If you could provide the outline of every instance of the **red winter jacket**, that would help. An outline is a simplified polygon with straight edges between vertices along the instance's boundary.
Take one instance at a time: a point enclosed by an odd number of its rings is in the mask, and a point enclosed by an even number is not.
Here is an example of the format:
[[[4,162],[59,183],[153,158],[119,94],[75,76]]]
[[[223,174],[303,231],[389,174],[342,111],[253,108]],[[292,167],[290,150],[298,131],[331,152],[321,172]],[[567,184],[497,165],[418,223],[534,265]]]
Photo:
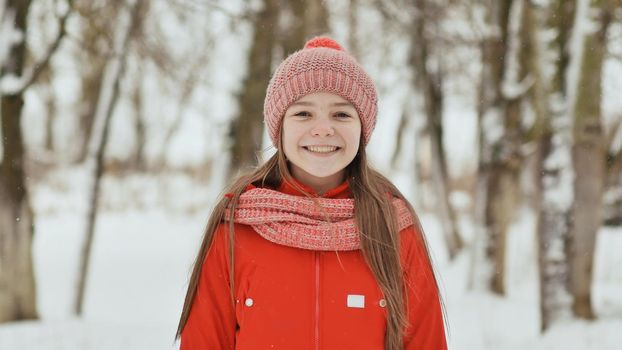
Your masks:
[[[218,349],[254,350],[261,349],[312,350],[320,349],[327,350],[384,350],[384,336],[386,328],[385,302],[381,291],[360,250],[352,251],[312,251],[276,244],[264,239],[249,226],[235,223],[235,306],[230,302],[227,223],[222,223],[217,230],[211,247],[204,262],[196,295],[186,324],[181,336],[181,350]],[[412,226],[401,231],[401,254],[405,281],[408,287],[407,312],[410,325],[404,339],[404,349],[442,350],[447,348],[442,314],[437,290],[429,263],[423,247],[415,236],[415,228]],[[347,182],[323,195],[329,198],[347,198],[351,195]],[[278,191],[295,195],[302,195],[284,181]]]

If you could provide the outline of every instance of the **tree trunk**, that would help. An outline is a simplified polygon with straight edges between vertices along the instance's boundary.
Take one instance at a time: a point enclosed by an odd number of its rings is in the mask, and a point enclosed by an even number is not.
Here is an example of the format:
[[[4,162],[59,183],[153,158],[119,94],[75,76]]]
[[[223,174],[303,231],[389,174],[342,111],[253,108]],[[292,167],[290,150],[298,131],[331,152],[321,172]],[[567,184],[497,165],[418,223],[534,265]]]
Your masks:
[[[108,31],[103,28],[102,18],[116,18],[119,10],[118,0],[106,6],[100,6],[97,10],[95,4],[86,2],[80,3],[80,8],[85,17],[86,24],[80,38],[82,45],[86,46],[82,53],[81,59],[89,63],[80,66],[81,76],[81,84],[80,97],[77,111],[78,115],[78,134],[73,159],[78,163],[83,163],[87,156],[95,115],[106,63],[111,50],[103,33]]]
[[[44,78],[42,89],[42,97],[45,107],[46,112],[45,125],[45,129],[43,145],[46,151],[53,152],[55,143],[54,134],[54,127],[57,113],[56,106],[56,98],[53,83],[53,74],[51,69],[45,71],[41,76],[42,81]]]
[[[360,59],[360,49],[358,37],[357,33],[359,29],[359,0],[349,0],[348,21],[348,51],[355,57]]]
[[[396,137],[395,148],[391,157],[390,165],[392,169],[396,168],[402,149],[403,139],[406,129],[407,131],[408,120],[410,117],[405,105],[401,114],[400,119],[396,133]]]
[[[76,162],[81,163],[85,161],[88,151],[88,146],[90,142],[94,120],[95,113],[97,106],[97,100],[100,93],[101,86],[103,79],[105,61],[100,58],[95,58],[91,63],[91,67],[85,68],[87,70],[82,77],[82,86],[81,91],[80,106],[78,110],[78,118],[79,146],[75,155]]]
[[[143,68],[138,64],[135,81],[132,87],[131,99],[133,108],[133,122],[135,134],[135,146],[132,158],[132,167],[137,171],[145,171],[146,169],[145,147],[146,141],[146,126],[144,112],[144,102],[142,94],[143,75]]]
[[[105,151],[110,123],[114,107],[119,94],[119,86],[125,67],[128,43],[135,21],[142,0],[134,1],[127,1],[132,4],[132,8],[123,7],[119,15],[114,36],[114,55],[106,65],[103,77],[94,120],[93,134],[89,145],[87,165],[92,173],[90,191],[85,238],[81,251],[77,287],[77,293],[74,308],[76,315],[82,315],[84,307],[84,299],[94,237],[100,188],[100,182],[103,172]]]
[[[32,251],[32,244],[34,233],[34,216],[28,198],[28,191],[24,173],[25,154],[21,128],[22,111],[24,102],[22,93],[11,95],[1,95],[0,108],[3,159],[0,168],[0,238],[0,322],[38,318],[36,299],[36,287],[33,268]],[[14,15],[14,23],[15,29],[23,34],[21,41],[12,46],[0,69],[0,78],[6,75],[22,76],[26,59],[26,46],[27,18],[31,1],[8,0],[5,5],[5,19],[7,14]]]
[[[436,192],[437,204],[440,212],[444,235],[450,259],[454,258],[464,245],[457,228],[454,210],[449,201],[449,175],[447,170],[445,152],[443,144],[443,129],[442,125],[443,107],[443,74],[440,60],[437,56],[437,67],[434,72],[429,68],[429,64],[432,59],[432,50],[431,41],[425,33],[428,22],[426,18],[426,1],[416,1],[417,10],[421,14],[414,21],[411,30],[411,47],[409,55],[409,63],[415,72],[415,82],[422,92],[426,117],[427,128],[431,139],[432,178]]]
[[[328,33],[330,29],[328,21],[329,17],[327,9],[325,4],[325,0],[309,0],[305,1],[306,6],[306,10],[304,13],[305,33],[307,36],[305,40],[312,36],[324,35]]]
[[[558,135],[547,133],[540,140],[541,160],[541,172],[542,205],[537,220],[539,268],[540,276],[540,291],[541,331],[545,330],[558,320],[570,317],[570,296],[567,289],[569,273],[565,248],[570,222],[570,204],[565,195],[560,198],[560,194],[571,191],[571,178],[572,174],[569,168],[569,145],[563,143]],[[562,164],[560,156],[566,153]]]
[[[265,0],[263,8],[258,15],[254,27],[254,33],[250,51],[248,72],[243,84],[243,90],[239,98],[239,114],[232,122],[229,132],[229,136],[231,144],[231,160],[228,173],[229,178],[242,168],[257,165],[257,150],[262,146],[263,126],[263,101],[265,97],[265,91],[270,79],[272,54],[275,42],[275,24],[278,17],[278,5],[276,0]]]
[[[576,103],[574,107],[574,142],[572,150],[575,179],[574,183],[575,203],[572,212],[573,224],[570,234],[571,238],[569,242],[570,288],[573,298],[572,312],[579,317],[589,319],[595,318],[591,303],[591,292],[596,235],[602,223],[603,211],[603,195],[606,161],[606,147],[601,119],[601,98],[602,69],[607,47],[607,31],[612,18],[613,9],[611,0],[602,0],[591,3],[596,6],[600,17],[596,21],[600,28],[592,33],[588,33],[585,39]]]
[[[196,82],[195,76],[193,76],[191,70],[186,80],[181,83],[179,101],[175,110],[173,122],[167,128],[163,141],[161,142],[160,149],[158,153],[158,159],[156,162],[156,171],[159,172],[167,166],[167,153],[174,138],[183,123],[185,108],[188,104],[192,96]]]
[[[54,128],[56,117],[56,111],[55,96],[46,96],[45,101],[47,113],[46,117],[45,126],[45,134],[44,145],[45,149],[49,152],[53,152],[54,150],[55,139],[54,136]]]
[[[284,21],[288,24],[280,30],[279,37],[279,44],[282,48],[285,57],[296,51],[301,49],[304,43],[313,36],[329,33],[328,14],[324,1],[316,0],[307,1],[301,0],[295,0],[293,1],[283,1],[280,6],[286,10],[279,11],[279,17],[291,17]]]
[[[516,210],[518,199],[518,174],[523,161],[519,151],[522,140],[520,129],[520,102],[523,96],[513,96],[509,98],[503,93],[503,84],[517,84],[513,79],[518,79],[524,75],[520,68],[511,65],[512,60],[518,60],[518,53],[510,44],[518,45],[519,35],[517,30],[510,31],[511,15],[516,22],[520,16],[518,5],[511,0],[489,2],[488,22],[496,35],[492,34],[482,42],[482,73],[478,111],[479,147],[478,179],[476,187],[476,214],[477,229],[472,259],[470,287],[482,290],[489,290],[498,294],[505,294],[505,272],[507,232]]]
[[[518,160],[509,159],[501,163],[494,164],[491,170],[491,175],[487,182],[488,188],[486,192],[488,195],[485,210],[485,226],[488,233],[488,246],[487,255],[494,268],[493,274],[488,276],[488,289],[497,294],[502,295],[506,293],[505,279],[506,265],[506,255],[507,233],[517,207],[518,195],[518,176],[520,170],[516,167],[523,162]]]
[[[306,26],[304,22],[305,2],[297,0],[295,1],[283,1],[281,5],[283,9],[278,16],[288,18],[288,20],[284,21],[286,25],[280,29],[279,36],[279,44],[285,57],[300,49],[305,42],[306,36]]]
[[[531,68],[553,65],[554,69],[553,74],[545,79],[535,80],[534,86],[535,100],[547,101],[545,114],[540,123],[543,129],[539,142],[538,171],[541,175],[538,187],[542,190],[541,206],[537,218],[540,294],[541,330],[544,331],[557,321],[571,317],[570,302],[571,298],[568,292],[568,268],[567,243],[570,227],[571,204],[573,200],[570,133],[565,125],[572,123],[568,108],[568,90],[573,84],[567,73],[571,58],[568,48],[570,41],[570,34],[575,14],[575,2],[558,0],[547,9],[543,9],[529,2],[526,8],[534,18],[533,33],[530,37],[540,41],[545,37],[540,33],[553,27],[557,32],[557,37],[551,42],[540,42],[533,47],[542,47],[549,51],[535,52],[536,62]],[[553,57],[553,62],[548,61],[549,57]],[[547,87],[540,86],[548,83]]]

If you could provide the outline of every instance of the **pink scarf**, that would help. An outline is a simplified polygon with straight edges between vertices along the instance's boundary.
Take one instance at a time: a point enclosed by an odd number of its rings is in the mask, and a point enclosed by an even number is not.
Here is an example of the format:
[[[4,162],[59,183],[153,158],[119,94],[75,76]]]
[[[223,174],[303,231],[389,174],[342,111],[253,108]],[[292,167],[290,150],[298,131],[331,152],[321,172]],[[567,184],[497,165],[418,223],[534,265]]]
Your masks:
[[[296,196],[265,188],[256,188],[249,185],[250,189],[241,194],[234,216],[234,222],[249,225],[264,238],[274,243],[303,249],[327,251],[344,251],[357,250],[361,248],[360,235],[354,219],[354,199],[350,198],[339,199],[335,198],[316,198],[323,210],[320,209],[314,200],[305,196]],[[413,219],[404,202],[396,197],[393,201],[398,217],[399,231],[413,224]],[[228,209],[224,218],[228,218]]]

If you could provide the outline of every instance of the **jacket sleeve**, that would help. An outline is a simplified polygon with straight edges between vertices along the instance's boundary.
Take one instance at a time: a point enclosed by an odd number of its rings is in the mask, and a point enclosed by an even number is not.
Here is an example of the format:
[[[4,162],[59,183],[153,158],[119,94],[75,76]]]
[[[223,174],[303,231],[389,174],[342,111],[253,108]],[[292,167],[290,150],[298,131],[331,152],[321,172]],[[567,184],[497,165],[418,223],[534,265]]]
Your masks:
[[[415,226],[410,226],[402,231],[401,236],[402,254],[405,286],[407,291],[406,296],[406,306],[409,325],[404,335],[404,350],[447,350],[444,324],[439,292],[434,277],[433,269],[426,253],[425,246],[419,235]]]
[[[230,297],[229,277],[228,224],[220,224],[214,234],[214,238],[203,263],[197,290],[187,322],[181,334],[180,350],[221,349],[234,349],[236,324],[235,310]]]

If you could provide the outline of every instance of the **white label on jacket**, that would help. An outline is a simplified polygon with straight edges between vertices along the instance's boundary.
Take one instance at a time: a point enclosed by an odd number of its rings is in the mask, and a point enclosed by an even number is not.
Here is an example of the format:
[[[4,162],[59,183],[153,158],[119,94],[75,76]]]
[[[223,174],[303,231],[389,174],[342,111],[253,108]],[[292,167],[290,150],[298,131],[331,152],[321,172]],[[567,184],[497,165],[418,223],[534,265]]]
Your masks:
[[[348,295],[347,298],[347,307],[356,308],[364,308],[365,306],[365,296],[363,295]]]

